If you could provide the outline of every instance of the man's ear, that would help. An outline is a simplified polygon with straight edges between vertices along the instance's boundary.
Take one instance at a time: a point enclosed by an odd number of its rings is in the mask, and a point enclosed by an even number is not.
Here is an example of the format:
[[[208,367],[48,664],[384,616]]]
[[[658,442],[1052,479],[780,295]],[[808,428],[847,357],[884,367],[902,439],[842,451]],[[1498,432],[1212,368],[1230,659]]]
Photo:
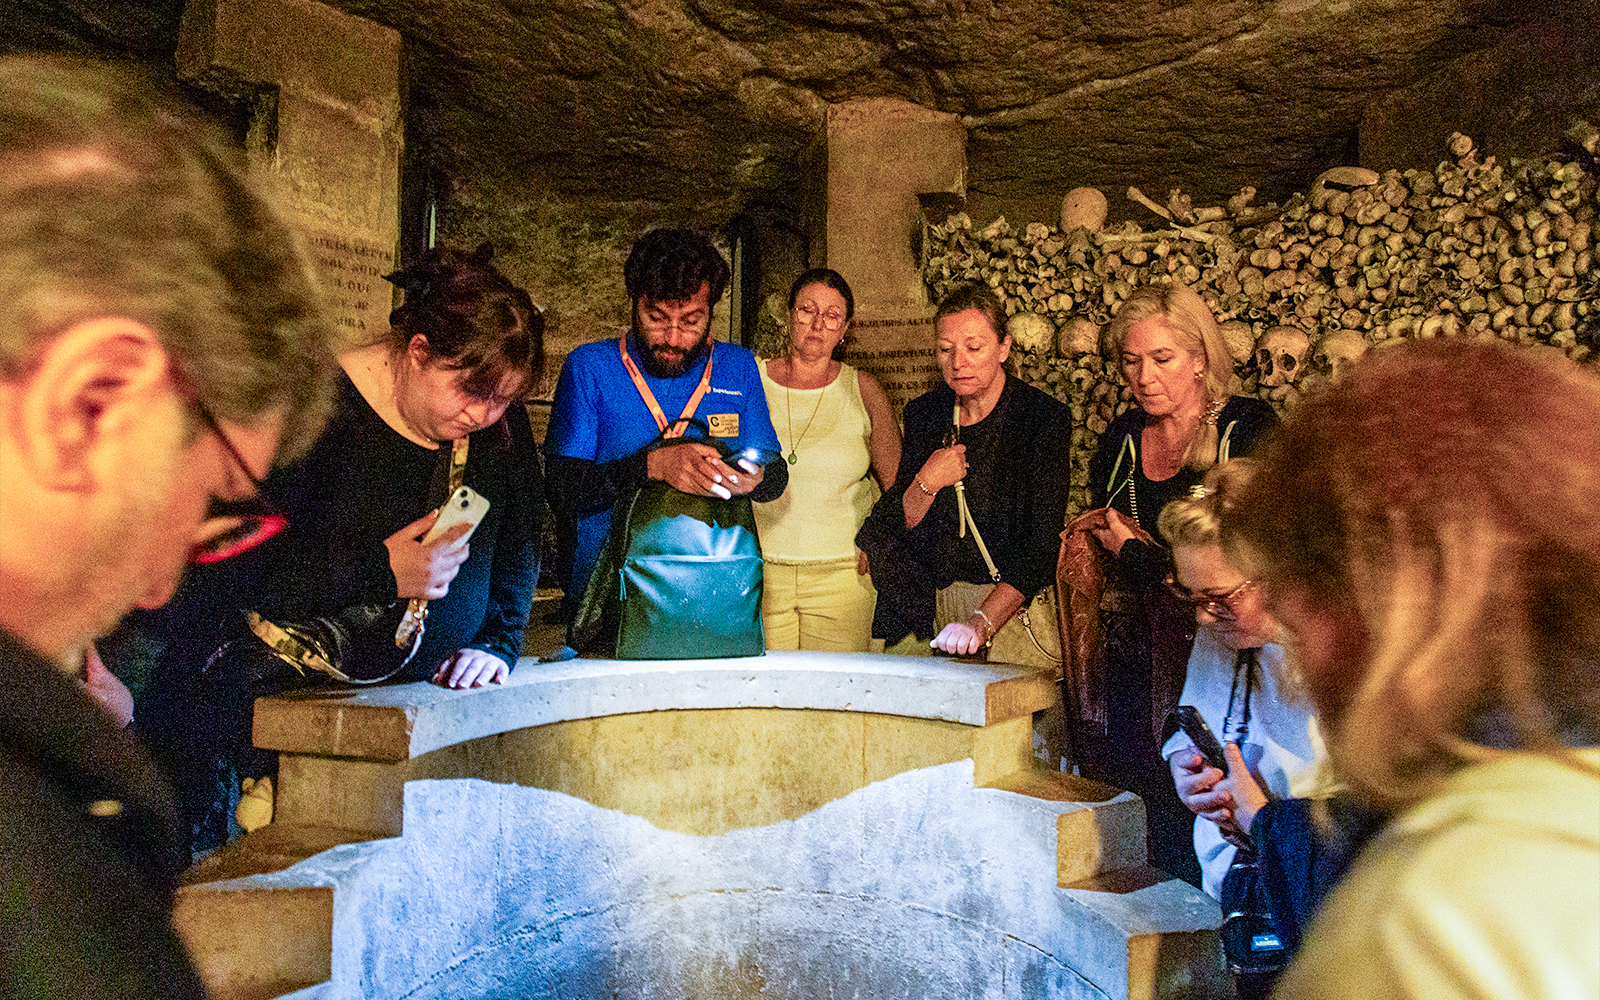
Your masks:
[[[135,419],[149,416],[149,407],[172,389],[168,355],[155,333],[143,325],[124,318],[98,318],[73,325],[48,344],[23,380],[17,416],[23,455],[41,484],[60,490],[82,490],[93,483],[93,458],[96,449],[118,434],[133,429]]]

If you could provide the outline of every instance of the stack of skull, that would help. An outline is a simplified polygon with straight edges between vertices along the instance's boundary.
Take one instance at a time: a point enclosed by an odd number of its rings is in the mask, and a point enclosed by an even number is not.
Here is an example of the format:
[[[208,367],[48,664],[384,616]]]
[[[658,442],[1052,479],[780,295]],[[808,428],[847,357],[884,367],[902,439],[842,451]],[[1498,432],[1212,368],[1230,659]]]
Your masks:
[[[1594,156],[1600,149],[1600,131],[1581,122],[1567,136],[1582,152],[1501,166],[1458,133],[1447,142],[1451,156],[1433,170],[1377,172],[1344,166],[1327,172],[1283,205],[1255,206],[1251,187],[1221,206],[1195,208],[1179,190],[1161,207],[1131,188],[1128,195],[1161,216],[1160,227],[1146,230],[1131,222],[1108,231],[1106,199],[1094,188],[1078,188],[1064,198],[1059,228],[1036,222],[1017,235],[1003,218],[977,232],[964,214],[927,228],[922,272],[934,299],[959,282],[980,281],[996,289],[1006,303],[1016,374],[1070,404],[1074,415],[1071,510],[1087,506],[1087,467],[1099,435],[1130,399],[1113,366],[1100,356],[1100,333],[1134,286],[1170,278],[1188,283],[1214,308],[1235,364],[1235,392],[1257,396],[1281,408],[1358,361],[1366,351],[1414,337],[1479,336],[1550,346],[1582,362],[1600,362],[1600,269],[1594,266],[1591,238],[1600,203]]]

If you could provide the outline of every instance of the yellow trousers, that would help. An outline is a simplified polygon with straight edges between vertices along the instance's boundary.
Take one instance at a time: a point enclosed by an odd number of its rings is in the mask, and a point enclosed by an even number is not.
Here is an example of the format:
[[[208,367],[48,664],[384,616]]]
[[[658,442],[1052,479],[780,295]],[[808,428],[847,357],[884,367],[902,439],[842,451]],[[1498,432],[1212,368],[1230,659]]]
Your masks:
[[[769,561],[764,564],[763,591],[763,617],[767,648],[867,652],[871,642],[871,626],[877,595],[869,576],[857,575],[855,558],[830,562],[801,564],[780,564]]]

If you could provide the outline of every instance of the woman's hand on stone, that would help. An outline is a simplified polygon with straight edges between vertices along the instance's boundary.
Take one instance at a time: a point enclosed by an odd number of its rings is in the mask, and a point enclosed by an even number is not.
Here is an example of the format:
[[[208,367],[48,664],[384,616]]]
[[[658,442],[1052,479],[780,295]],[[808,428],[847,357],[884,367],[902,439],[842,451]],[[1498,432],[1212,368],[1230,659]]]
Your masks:
[[[422,538],[438,518],[438,511],[433,511],[402,528],[387,538],[384,543],[389,553],[390,566],[397,583],[397,597],[402,599],[421,598],[432,600],[446,597],[451,582],[470,553],[470,546],[457,542],[471,527],[462,523],[431,543],[422,543]]]
[[[503,684],[509,675],[509,666],[499,657],[479,649],[465,648],[459,650],[444,662],[431,680],[436,685],[456,689],[485,686],[491,684]]]
[[[917,478],[929,490],[934,492],[963,480],[968,472],[968,464],[965,455],[965,445],[956,444],[934,451],[929,457],[918,472]]]
[[[985,643],[985,638],[977,628],[966,622],[954,622],[945,626],[930,643],[931,647],[942,652],[958,655],[973,655],[980,651]]]

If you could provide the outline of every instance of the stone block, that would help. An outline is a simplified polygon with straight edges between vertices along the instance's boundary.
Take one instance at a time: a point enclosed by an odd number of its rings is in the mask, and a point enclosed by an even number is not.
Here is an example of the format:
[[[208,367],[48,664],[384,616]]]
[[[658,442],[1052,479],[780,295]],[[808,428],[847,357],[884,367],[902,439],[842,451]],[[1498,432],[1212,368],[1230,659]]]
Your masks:
[[[1130,868],[1143,860],[1143,807],[1132,794],[1032,765],[1032,715],[1054,686],[1029,685],[1026,672],[929,658],[845,657],[842,666],[778,656],[743,662],[654,664],[582,663],[517,673],[504,689],[458,693],[423,685],[263,700],[264,730],[299,746],[281,758],[278,820],[208,862],[210,878],[260,871],[324,845],[329,848],[284,870],[186,888],[191,901],[248,889],[288,894],[309,886],[335,886],[330,981],[308,997],[508,995],[814,997],[1120,997],[1217,996],[1214,903],[1151,869]],[[214,941],[219,968],[244,968],[246,942]],[[995,683],[1033,694],[992,698]],[[326,750],[371,753],[379,759],[327,756]],[[658,710],[598,713],[649,704]]]
[[[1231,995],[1232,986],[1216,932],[1222,916],[1216,901],[1188,884],[1154,868],[1142,867],[1111,872],[1061,890],[1065,924],[1076,931],[1073,952],[1083,973],[1111,993],[1125,983],[1129,1000]]]
[[[638,661],[579,659],[545,665],[524,657],[505,685],[463,691],[449,690],[425,683],[299,693],[258,700],[254,735],[257,746],[299,753],[400,761],[478,738],[549,723],[665,710],[744,708],[789,708],[900,716],[982,726],[1042,710],[1057,699],[1055,685],[1041,674],[1018,667],[962,662],[936,657],[773,651],[761,657],[710,660]]]
[[[303,886],[294,888],[212,887],[180,889],[175,902],[174,923],[214,1000],[254,1000],[277,996],[326,981],[331,973],[334,889],[330,886]]]
[[[372,105],[375,96],[398,95],[400,35],[396,30],[311,0],[196,0],[185,5],[176,59],[180,73],[193,79],[225,71],[240,80],[283,82],[297,89],[321,93],[345,105]]]
[[[1058,885],[1065,887],[1103,873],[1143,865],[1147,858],[1144,804],[1135,795],[1077,776],[1033,766],[1014,771],[994,781],[985,783],[985,787],[1011,792],[1033,803],[1035,810],[1053,817]]]
[[[476,781],[417,781],[407,787],[405,837],[333,849],[285,872],[238,883],[287,889],[311,883],[336,885],[333,975],[316,997],[532,995],[568,998],[714,996],[789,998],[840,996],[883,998],[1165,997],[1227,995],[1213,931],[1219,915],[1210,900],[1150,869],[1117,870],[1064,890],[1057,887],[1056,813],[1071,808],[1066,802],[974,786],[972,765],[965,761],[901,774],[867,786],[798,818],[704,837],[680,833],[558,793]],[[1068,780],[1054,789],[1095,790]]]
[[[397,836],[401,831],[403,787],[408,777],[407,767],[402,764],[284,753],[280,757],[273,825],[331,827],[364,833],[371,838]]]
[[[260,92],[270,96],[258,102],[248,144],[253,165],[298,223],[320,267],[326,301],[346,347],[365,341],[386,327],[394,292],[379,276],[392,270],[399,236],[399,160],[403,129],[399,79],[400,36],[395,30],[311,0],[198,0],[186,6],[175,57],[180,76],[231,96]]]
[[[257,702],[255,742],[281,752],[278,823],[327,826],[385,837],[400,834],[402,787],[407,780],[473,777],[565,792],[601,806],[648,818],[662,828],[705,835],[796,818],[869,783],[909,770],[971,758],[983,783],[1031,766],[1031,714],[1057,696],[1053,682],[1023,669],[922,658],[777,653],[750,660],[645,662],[576,660],[554,665],[525,664],[505,687],[453,692],[426,684],[286,695]]]
[[[827,117],[827,262],[850,280],[859,312],[873,316],[896,309],[927,307],[927,297],[913,249],[913,237],[921,227],[920,192],[965,193],[965,131],[958,116],[891,98],[869,98],[829,105]]]

